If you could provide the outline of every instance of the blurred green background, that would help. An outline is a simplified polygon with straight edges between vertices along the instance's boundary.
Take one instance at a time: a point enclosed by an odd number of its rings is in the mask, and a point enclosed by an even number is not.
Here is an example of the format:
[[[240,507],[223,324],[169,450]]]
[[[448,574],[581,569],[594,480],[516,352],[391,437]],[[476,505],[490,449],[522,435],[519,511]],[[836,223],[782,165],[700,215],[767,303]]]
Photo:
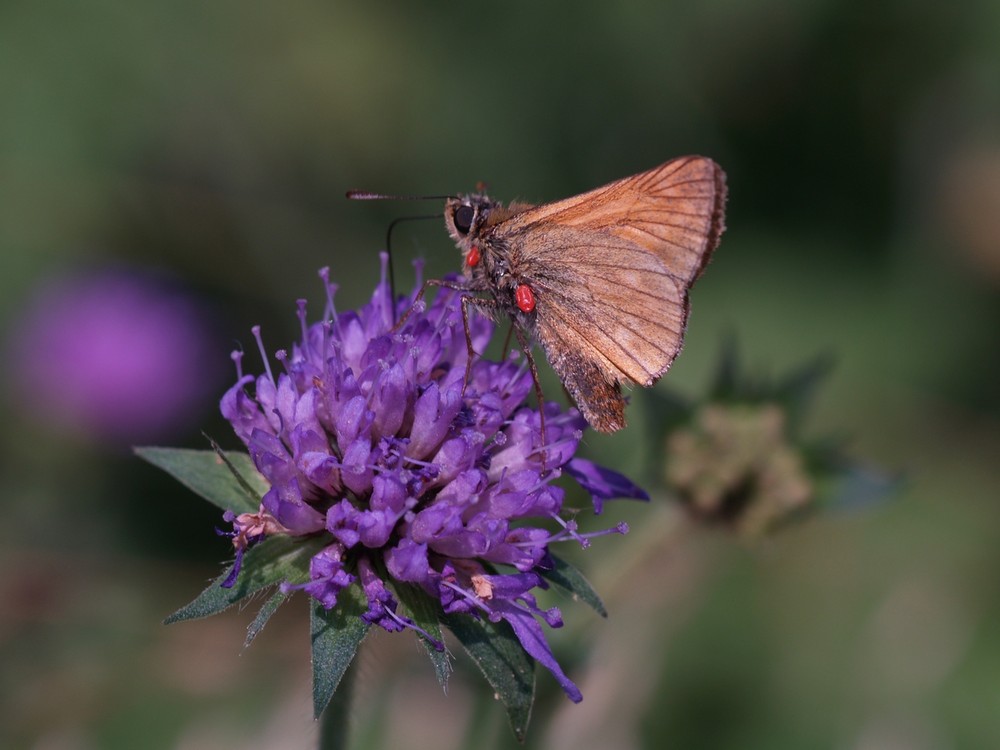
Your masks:
[[[199,299],[213,350],[198,363],[210,388],[186,428],[152,436],[158,442],[202,448],[202,430],[234,446],[214,402],[231,382],[230,349],[255,350],[249,327],[261,323],[269,351],[288,346],[296,335],[295,298],[323,301],[316,268],[331,265],[341,308],[362,303],[374,285],[387,222],[428,206],[344,201],[345,189],[434,194],[469,190],[485,179],[494,198],[542,201],[571,195],[690,152],[715,157],[730,176],[729,231],[695,293],[687,347],[661,388],[702,393],[725,335],[733,332],[754,371],[774,374],[823,353],[838,364],[818,404],[809,432],[849,436],[852,454],[908,476],[903,494],[881,508],[823,516],[752,544],[695,528],[661,500],[648,507],[610,506],[607,519],[627,518],[636,530],[627,538],[601,539],[579,560],[612,611],[604,622],[580,604],[560,602],[568,627],[551,638],[586,696],[579,707],[554,694],[547,674],[529,740],[536,747],[955,749],[1000,747],[1000,117],[1000,3],[960,2],[718,0],[696,3],[423,4],[316,2],[8,2],[0,6],[0,322],[4,341],[15,337],[38,288],[54,276],[106,266],[154,269]],[[16,388],[17,354],[5,355],[0,500],[0,746],[15,748],[303,748],[314,742],[304,601],[285,608],[249,651],[240,650],[249,611],[167,628],[159,620],[195,595],[228,555],[210,506],[130,456],[125,446],[42,420]],[[483,703],[465,662],[444,697],[412,639],[382,635],[365,644],[354,714],[360,745],[442,748],[511,743],[498,705]],[[456,270],[460,259],[437,221],[403,225],[393,239],[403,289],[409,258],[426,257],[429,277]],[[589,445],[606,462],[642,475],[636,457],[658,451],[635,429]],[[73,367],[55,346],[47,360],[72,383]]]

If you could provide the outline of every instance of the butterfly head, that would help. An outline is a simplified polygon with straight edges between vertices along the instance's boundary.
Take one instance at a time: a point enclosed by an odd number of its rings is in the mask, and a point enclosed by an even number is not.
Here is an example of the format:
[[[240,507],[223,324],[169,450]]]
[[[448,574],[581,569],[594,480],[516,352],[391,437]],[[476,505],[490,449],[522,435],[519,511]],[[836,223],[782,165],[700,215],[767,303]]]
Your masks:
[[[449,234],[459,247],[464,250],[468,250],[472,238],[479,234],[495,204],[488,196],[481,194],[470,194],[447,199],[444,212],[446,227]]]
[[[447,231],[463,254],[466,277],[475,277],[482,258],[481,235],[488,222],[490,213],[498,205],[484,194],[469,194],[462,196],[450,198],[446,201],[444,214]]]

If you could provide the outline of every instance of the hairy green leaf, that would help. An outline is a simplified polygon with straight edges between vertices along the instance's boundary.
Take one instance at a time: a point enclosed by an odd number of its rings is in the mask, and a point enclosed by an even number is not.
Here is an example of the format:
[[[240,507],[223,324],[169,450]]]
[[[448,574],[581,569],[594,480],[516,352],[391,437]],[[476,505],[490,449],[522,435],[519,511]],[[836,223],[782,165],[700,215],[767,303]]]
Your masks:
[[[220,585],[228,578],[233,569],[232,565],[209,585],[195,600],[166,618],[165,624],[210,616],[222,611],[260,590],[286,580],[295,583],[307,580],[309,560],[322,548],[324,540],[315,538],[304,540],[286,536],[271,537],[248,549],[243,558],[241,570],[238,579],[231,588],[224,588]]]
[[[550,553],[555,565],[553,570],[539,570],[540,575],[557,588],[566,592],[574,598],[587,604],[603,617],[607,617],[607,611],[601,599],[580,571],[568,562]]]
[[[358,586],[352,585],[340,592],[336,606],[330,610],[325,609],[321,603],[311,598],[311,628],[314,716],[318,719],[328,704],[355,656],[370,627],[360,616],[367,610]]]
[[[439,643],[444,644],[443,635],[439,620],[439,606],[422,590],[409,584],[392,581],[391,586],[405,614],[412,618],[415,623]],[[433,665],[437,679],[443,688],[447,687],[448,678],[452,670],[449,654],[446,649],[438,651],[433,644],[421,635],[420,639]]]
[[[248,628],[246,638],[244,643],[244,647],[248,647],[261,631],[270,618],[285,601],[289,598],[289,595],[279,590],[274,592],[261,608],[254,620]]]
[[[476,619],[468,615],[454,614],[444,616],[443,622],[455,635],[480,669],[500,701],[504,704],[510,725],[517,740],[523,743],[533,706],[535,692],[534,660],[526,653],[509,625],[505,622],[493,623],[486,620]]]
[[[223,510],[231,510],[237,513],[258,511],[261,497],[268,489],[267,482],[257,471],[247,454],[239,453],[228,454],[224,457],[214,451],[155,447],[139,447],[134,449],[138,456],[168,473],[196,493]]]

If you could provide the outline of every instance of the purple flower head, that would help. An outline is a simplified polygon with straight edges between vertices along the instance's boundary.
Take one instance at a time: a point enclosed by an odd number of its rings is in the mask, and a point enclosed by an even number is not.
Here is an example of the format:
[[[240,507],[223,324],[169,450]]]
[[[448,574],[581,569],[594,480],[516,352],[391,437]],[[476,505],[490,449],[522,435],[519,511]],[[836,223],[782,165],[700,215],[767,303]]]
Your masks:
[[[506,621],[526,651],[550,671],[573,701],[581,700],[580,692],[560,668],[547,644],[541,622],[556,628],[562,624],[558,609],[540,610],[531,591],[546,586],[538,572],[547,562],[550,543],[571,539],[586,546],[591,535],[579,533],[574,522],[561,517],[564,490],[552,482],[565,471],[593,495],[595,505],[614,496],[645,497],[643,492],[619,475],[574,456],[586,423],[577,411],[546,403],[543,436],[541,414],[524,403],[533,388],[531,374],[516,355],[500,363],[475,357],[469,367],[466,334],[457,292],[443,289],[430,305],[412,303],[417,293],[392,303],[383,260],[383,277],[370,302],[357,312],[337,312],[327,270],[320,272],[328,294],[321,321],[308,324],[305,303],[300,301],[301,340],[289,351],[276,354],[283,371],[273,374],[255,329],[267,371],[257,378],[242,373],[242,354],[234,354],[239,380],[223,397],[220,408],[248,449],[255,466],[270,484],[258,513],[231,517],[237,550],[270,534],[326,535],[330,542],[311,561],[308,583],[297,585],[330,609],[346,587],[358,585],[369,605],[362,619],[391,631],[420,628],[398,612],[393,585],[414,584],[439,603],[443,612]],[[482,351],[492,335],[492,323],[481,316],[471,316],[468,334],[476,351]]]
[[[48,280],[30,299],[12,330],[7,353],[11,366],[13,403],[35,421],[66,431],[123,445],[139,441],[160,441],[188,425],[196,411],[205,407],[221,373],[205,370],[214,345],[203,306],[148,272],[120,269],[106,269]]]

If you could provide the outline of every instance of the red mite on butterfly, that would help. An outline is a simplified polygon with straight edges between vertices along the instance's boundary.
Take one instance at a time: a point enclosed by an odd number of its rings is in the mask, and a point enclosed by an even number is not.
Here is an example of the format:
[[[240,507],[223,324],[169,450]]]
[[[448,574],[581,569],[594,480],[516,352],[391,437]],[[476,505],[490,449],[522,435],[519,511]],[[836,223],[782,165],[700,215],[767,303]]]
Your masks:
[[[726,175],[712,159],[689,155],[568,199],[535,206],[522,203],[502,204],[481,193],[445,197],[445,228],[463,252],[465,283],[428,280],[417,296],[419,300],[430,286],[442,286],[463,291],[461,302],[470,354],[474,356],[467,330],[469,305],[509,318],[533,375],[540,404],[541,391],[530,347],[537,340],[574,403],[592,426],[602,432],[614,432],[625,426],[623,384],[650,387],[667,371],[682,347],[689,307],[688,292],[708,262],[725,228]],[[394,197],[352,190],[347,196],[356,200]]]
[[[521,283],[515,288],[515,299],[517,306],[522,312],[529,313],[535,309],[535,302],[534,295],[530,287],[526,284]]]

